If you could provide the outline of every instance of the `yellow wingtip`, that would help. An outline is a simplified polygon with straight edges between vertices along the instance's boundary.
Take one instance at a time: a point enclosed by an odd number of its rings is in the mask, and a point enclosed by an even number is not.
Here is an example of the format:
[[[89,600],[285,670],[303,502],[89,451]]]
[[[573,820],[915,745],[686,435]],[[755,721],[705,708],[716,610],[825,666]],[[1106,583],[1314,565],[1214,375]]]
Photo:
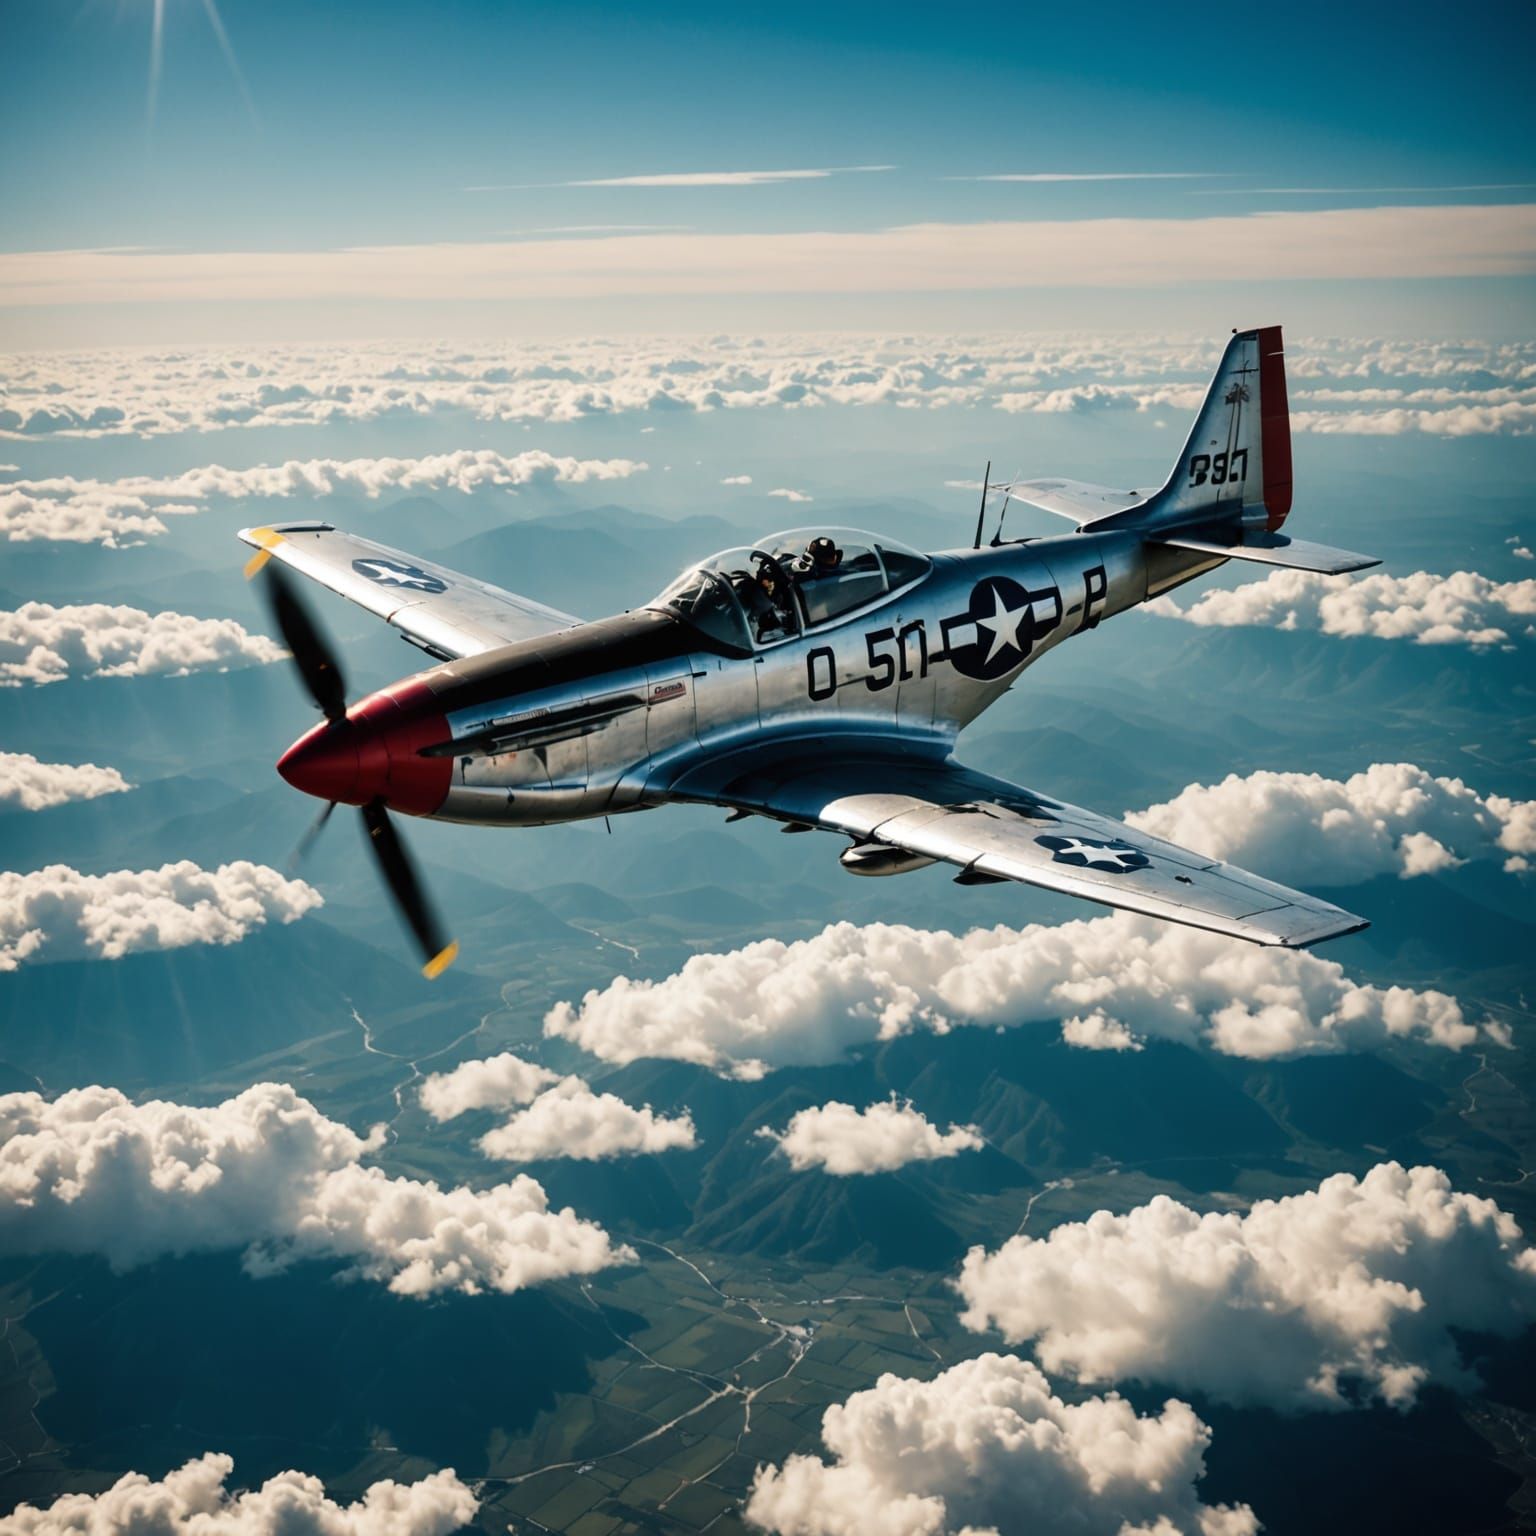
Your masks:
[[[454,940],[422,966],[422,974],[429,980],[435,979],[453,964],[459,953],[459,944]]]
[[[284,536],[269,527],[260,527],[249,530],[246,536],[259,547],[256,552],[247,562],[244,568],[245,579],[253,579],[270,559],[276,546],[283,541]]]

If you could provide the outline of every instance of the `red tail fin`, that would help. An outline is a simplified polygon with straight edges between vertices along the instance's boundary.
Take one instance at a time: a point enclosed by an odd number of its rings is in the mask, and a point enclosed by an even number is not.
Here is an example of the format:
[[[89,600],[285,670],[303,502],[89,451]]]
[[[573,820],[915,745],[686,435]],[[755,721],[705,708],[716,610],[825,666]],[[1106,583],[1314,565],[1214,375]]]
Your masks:
[[[1260,362],[1260,398],[1262,433],[1263,502],[1268,515],[1268,530],[1278,530],[1285,521],[1292,504],[1292,460],[1289,415],[1281,326],[1260,328],[1256,336]]]

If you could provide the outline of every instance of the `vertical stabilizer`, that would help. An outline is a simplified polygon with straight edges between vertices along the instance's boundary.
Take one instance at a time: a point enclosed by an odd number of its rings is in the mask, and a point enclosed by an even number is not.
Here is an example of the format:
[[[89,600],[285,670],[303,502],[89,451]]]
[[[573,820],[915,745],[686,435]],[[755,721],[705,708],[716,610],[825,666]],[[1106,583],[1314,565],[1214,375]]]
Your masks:
[[[1158,525],[1229,522],[1247,528],[1278,531],[1290,510],[1292,495],[1291,443],[1281,327],[1273,326],[1233,334],[1182,453],[1165,485],[1147,503],[1135,521]],[[1121,512],[1113,521],[1130,521],[1130,515]]]

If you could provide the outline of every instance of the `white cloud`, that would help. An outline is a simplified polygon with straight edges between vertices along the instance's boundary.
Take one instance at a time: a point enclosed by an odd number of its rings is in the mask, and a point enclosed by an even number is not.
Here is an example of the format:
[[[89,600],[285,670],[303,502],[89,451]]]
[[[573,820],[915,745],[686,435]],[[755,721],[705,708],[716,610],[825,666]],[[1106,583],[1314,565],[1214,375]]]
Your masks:
[[[643,338],[478,345],[370,345],[39,354],[0,360],[0,436],[161,435],[174,432],[332,424],[394,416],[440,414],[473,422],[564,422],[585,416],[657,410],[796,409],[836,406],[925,408],[985,406],[1052,412],[1108,408],[1194,410],[1220,351],[1212,338],[1037,336],[832,336]],[[1298,413],[1302,426],[1363,405],[1486,407],[1536,401],[1536,343],[1291,338],[1287,358],[1296,401],[1327,408]],[[175,502],[153,506],[119,506],[117,537],[143,537],[127,519],[163,517]],[[88,532],[100,521],[98,510],[77,486],[80,526]],[[119,489],[98,489],[96,500],[129,495]]]
[[[1173,283],[1323,279],[1382,281],[1405,278],[1526,276],[1536,269],[1536,204],[1371,206],[1176,218],[1109,218],[926,223],[863,231],[679,232],[509,242],[440,243],[299,251],[73,250],[10,252],[0,256],[0,306],[280,300],[437,300],[447,290],[464,300],[579,298],[623,295],[986,291],[1065,286],[1145,288]]]
[[[987,1353],[922,1382],[889,1375],[825,1411],[821,1436],[833,1460],[794,1454],[780,1467],[759,1467],[745,1512],[748,1521],[780,1536],[980,1536],[1026,1530],[1035,1536],[1252,1536],[1259,1526],[1248,1506],[1205,1506],[1196,1493],[1211,1432],[1187,1404],[1170,1399],[1159,1413],[1142,1416],[1114,1393],[1070,1404],[1057,1397],[1033,1363]]]
[[[624,1155],[652,1154],[674,1149],[692,1149],[698,1140],[690,1114],[670,1119],[655,1113],[648,1104],[638,1109],[609,1093],[596,1094],[580,1077],[568,1076],[533,1099],[527,1107],[481,1138],[479,1145],[485,1156],[514,1163],[556,1158],[602,1160]]]
[[[1202,626],[1262,626],[1290,630],[1311,630],[1333,635],[1407,639],[1419,644],[1505,645],[1513,635],[1530,635],[1536,622],[1536,579],[1502,583],[1468,570],[1442,576],[1420,571],[1407,576],[1322,576],[1305,572],[1281,570],[1233,589],[1209,591],[1186,609],[1167,596],[1147,604],[1148,611]]]
[[[953,1125],[943,1133],[909,1102],[893,1098],[861,1111],[846,1103],[833,1101],[796,1112],[782,1133],[764,1126],[756,1135],[774,1141],[798,1172],[818,1167],[830,1175],[847,1176],[891,1172],[914,1162],[942,1160],[985,1145],[975,1125]]]
[[[1519,1226],[1491,1200],[1456,1192],[1439,1169],[1383,1163],[1360,1179],[1341,1172],[1310,1192],[1256,1203],[1247,1213],[1194,1211],[1163,1195],[1121,1217],[1102,1209],[1084,1221],[1057,1225],[1046,1238],[1013,1237],[994,1253],[973,1247],[956,1284],[968,1307],[961,1320],[975,1331],[995,1326],[1012,1344],[1031,1340],[1044,1368],[1092,1384],[1131,1378],[1168,1384],[1232,1403],[1333,1409],[1373,1397],[1405,1409],[1427,1381],[1464,1389],[1475,1384],[1458,1353],[1455,1330],[1513,1335],[1536,1318],[1536,1252],[1524,1244]]]
[[[1006,173],[947,178],[957,180],[1009,183],[1061,183],[1117,181],[1206,179],[1227,173],[1197,172],[1104,172],[1088,173],[1066,172],[1034,172],[1030,173]]]
[[[766,493],[771,498],[782,499],[792,503],[808,503],[814,500],[811,496],[797,489],[785,488],[776,488]]]
[[[1144,1043],[1121,1022],[1111,1018],[1098,1009],[1084,1015],[1074,1015],[1063,1020],[1061,1031],[1062,1039],[1070,1045],[1089,1050],[1138,1051],[1144,1049]]]
[[[134,1104],[116,1089],[94,1087],[68,1092],[51,1102],[35,1092],[0,1096],[0,1241],[8,1252],[95,1254],[121,1270],[164,1256],[241,1247],[248,1272],[264,1276],[303,1259],[342,1260],[347,1276],[383,1282],[395,1293],[419,1297],[445,1292],[512,1291],[571,1274],[586,1274],[635,1257],[598,1226],[566,1210],[550,1212],[543,1187],[526,1175],[482,1191],[390,1176],[359,1159],[383,1148],[385,1128],[377,1125],[366,1138],[329,1119],[287,1085],[263,1082],[216,1106],[202,1108],[161,1101]]]
[[[101,1494],[72,1493],[61,1495],[47,1509],[21,1504],[6,1518],[6,1528],[17,1536],[279,1536],[444,1536],[472,1521],[479,1504],[473,1492],[448,1468],[409,1484],[385,1479],[371,1484],[356,1503],[343,1506],[328,1498],[321,1479],[296,1471],[280,1472],[255,1490],[231,1492],[226,1485],[235,1465],[232,1456],[209,1452],[157,1480],[129,1472]]]
[[[559,1074],[507,1052],[490,1058],[467,1061],[447,1073],[429,1075],[421,1085],[420,1098],[424,1108],[436,1121],[443,1122],[474,1110],[489,1108],[499,1109],[528,1103],[542,1091],[559,1080]]]
[[[1261,869],[1277,879],[1300,884],[1353,884],[1387,872],[1407,879],[1478,859],[1501,858],[1509,870],[1521,869],[1536,850],[1536,802],[1479,795],[1459,779],[1434,776],[1411,764],[1374,764],[1342,782],[1317,774],[1259,771],[1245,777],[1233,774],[1214,786],[1191,784],[1172,800],[1126,816],[1131,825],[1210,856]]]
[[[1337,963],[1308,952],[1257,947],[1211,934],[1118,914],[1052,926],[976,929],[962,936],[898,925],[838,923],[794,944],[766,939],[723,954],[699,954],[661,981],[623,977],[550,1010],[544,1022],[545,1035],[568,1039],[597,1056],[622,1063],[645,1057],[681,1059],[747,1079],[781,1066],[831,1063],[853,1047],[927,1028],[940,1033],[961,1025],[1014,1026],[1030,1021],[1080,1018],[1073,1043],[1085,1043],[1080,1016],[1093,1010],[1103,1015],[1096,1034],[1126,1032],[1196,1044],[1250,1059],[1373,1047],[1403,1037],[1458,1051],[1481,1038],[1454,998],[1437,991],[1355,984]]]
[[[49,684],[77,675],[91,677],[181,676],[204,670],[224,671],[282,660],[287,652],[264,635],[250,633],[234,619],[201,619],[168,610],[152,614],[135,608],[98,603],[64,606],[29,601],[14,611],[0,611],[0,687]]]
[[[752,484],[752,476],[747,474],[724,477],[719,483],[726,486],[743,486]]]
[[[289,879],[266,866],[238,860],[210,871],[186,860],[158,868],[87,876],[61,864],[24,874],[0,870],[0,972],[12,971],[27,962],[86,958],[116,959],[130,953],[173,949],[195,944],[233,944],[269,921],[289,923],[323,904],[319,892],[301,880]]]
[[[91,799],[133,788],[116,769],[89,764],[44,763],[31,754],[0,751],[0,807],[11,806],[30,811],[42,810],[73,801]]]
[[[896,168],[887,164],[843,167],[778,170],[724,171],[646,174],[574,181],[561,184],[574,187],[662,187],[751,186],[824,179],[841,174],[891,171]]]
[[[517,1162],[556,1158],[595,1160],[696,1146],[696,1132],[690,1115],[670,1119],[656,1114],[648,1105],[637,1109],[612,1094],[595,1094],[581,1077],[561,1075],[507,1052],[494,1057],[466,1062],[449,1072],[428,1077],[419,1092],[424,1108],[440,1122],[474,1110],[526,1106],[521,1112],[480,1139],[479,1146],[487,1157]]]
[[[132,476],[109,481],[64,477],[10,482],[0,487],[0,537],[9,542],[98,542],[113,548],[165,532],[164,516],[192,514],[210,499],[283,498],[294,495],[320,497],[351,488],[374,500],[387,490],[447,489],[469,494],[488,486],[509,489],[535,482],[583,483],[627,478],[648,468],[645,463],[628,459],[586,460],[532,450],[509,456],[489,450],[461,450],[411,459],[393,458],[295,460],[234,470],[211,464],[169,477]]]
[[[1132,409],[1142,412],[1164,407],[1195,412],[1204,400],[1205,384],[1193,382],[1181,385],[1109,385],[1095,382],[1045,390],[1008,391],[1000,394],[995,403],[997,409],[1010,413],[1075,414],[1104,409]]]
[[[1441,410],[1395,409],[1371,412],[1295,412],[1291,419],[1293,428],[1300,432],[1349,435],[1394,436],[1416,433],[1450,437],[1484,436],[1508,432],[1521,436],[1536,428],[1536,403],[1515,402],[1500,404],[1470,405]]]

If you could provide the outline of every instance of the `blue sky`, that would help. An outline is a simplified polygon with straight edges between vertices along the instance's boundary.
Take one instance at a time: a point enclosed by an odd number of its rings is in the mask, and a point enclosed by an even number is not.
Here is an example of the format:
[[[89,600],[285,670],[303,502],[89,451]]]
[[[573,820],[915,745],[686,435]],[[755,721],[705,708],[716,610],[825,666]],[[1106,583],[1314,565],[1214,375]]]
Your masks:
[[[90,0],[85,5],[12,5],[7,24],[17,71],[0,106],[11,154],[4,175],[3,253],[148,247],[154,253],[325,252],[338,248],[646,238],[650,254],[696,273],[697,236],[875,231],[918,223],[950,227],[956,271],[976,253],[968,225],[1117,218],[1190,221],[1306,211],[1536,204],[1536,118],[1526,78],[1536,27],[1529,5],[1480,6],[1468,20],[1435,7],[1300,6],[1207,19],[1136,6],[1098,8],[1091,19],[1057,7],[647,6],[641,14],[600,6],[224,3],[218,10],[240,78],[223,51],[207,0],[164,0],[158,85],[149,111],[155,0]],[[28,279],[19,298],[0,273],[0,340],[78,331],[79,303],[117,324],[129,312],[148,335],[182,303],[222,308],[275,307],[302,329],[306,305],[345,310],[368,329],[439,312],[458,279],[448,268],[422,292],[390,288],[352,305],[352,278],[331,286],[289,273],[276,293],[248,280],[200,293],[176,266],[152,300],[90,291],[50,268],[47,292]],[[1328,282],[1327,304],[1346,314],[1363,277],[1402,285],[1370,296],[1378,324],[1424,316],[1421,280],[1437,279],[1452,313],[1468,307],[1528,332],[1531,236],[1513,213],[1462,243],[1505,241],[1498,276],[1485,276],[1460,248],[1426,271],[1274,270],[1265,281]],[[829,323],[851,281],[845,269],[805,279],[798,304],[774,302],[771,277],[735,275],[731,301],[692,307],[701,323],[746,309],[753,321]],[[1052,272],[963,280],[971,299],[867,302],[869,317],[939,324],[988,314],[980,293],[1056,286]],[[566,185],[655,174],[830,170],[835,174],[745,185]],[[580,292],[529,291],[560,312],[634,296],[611,282]],[[682,275],[644,306],[666,324],[689,312],[697,281]],[[1209,269],[1180,270],[1181,246],[1137,290],[1213,282]],[[1122,323],[1154,324],[1170,310],[1118,294],[1107,306]],[[1410,219],[1383,237],[1399,247],[1437,249],[1455,222],[1424,235]],[[1045,182],[966,179],[1044,173],[1157,178]],[[525,295],[516,276],[480,302],[514,306]],[[912,277],[913,294],[950,286],[926,270]],[[1340,237],[1301,225],[1298,240],[1331,247]],[[1064,286],[1104,282],[1090,270]]]

